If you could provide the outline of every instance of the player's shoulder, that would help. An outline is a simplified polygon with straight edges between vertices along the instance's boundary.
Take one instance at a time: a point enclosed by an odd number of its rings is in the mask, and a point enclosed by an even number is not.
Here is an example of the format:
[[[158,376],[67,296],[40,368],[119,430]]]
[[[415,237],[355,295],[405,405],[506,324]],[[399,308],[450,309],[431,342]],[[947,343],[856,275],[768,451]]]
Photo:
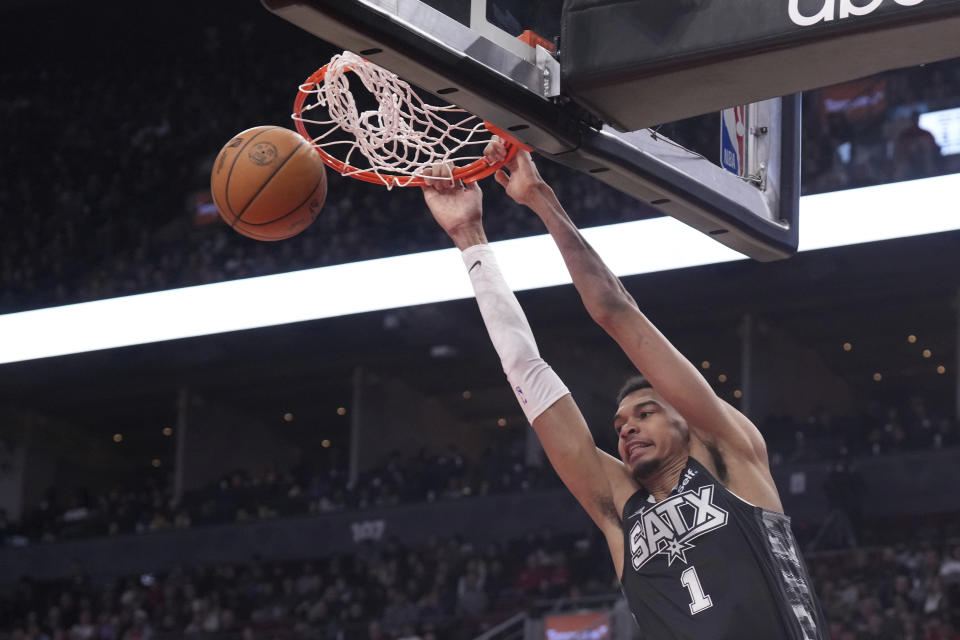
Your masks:
[[[695,460],[730,493],[744,503],[770,511],[782,513],[782,504],[765,455],[743,455],[737,451],[726,451],[716,443],[693,437],[691,441],[690,456]]]
[[[715,417],[723,423],[723,427],[706,430],[695,429],[705,445],[729,458],[735,458],[751,464],[760,464],[764,467],[768,466],[768,454],[765,440],[761,432],[751,420],[735,407],[720,398],[721,414]]]

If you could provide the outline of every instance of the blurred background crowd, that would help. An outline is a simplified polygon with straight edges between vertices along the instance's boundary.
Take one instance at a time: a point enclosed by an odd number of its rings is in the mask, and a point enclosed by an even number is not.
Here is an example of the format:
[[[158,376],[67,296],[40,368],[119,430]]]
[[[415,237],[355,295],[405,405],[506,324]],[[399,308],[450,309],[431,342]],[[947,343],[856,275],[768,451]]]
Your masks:
[[[494,495],[555,489],[563,486],[549,465],[527,463],[523,438],[488,448],[475,458],[452,445],[434,454],[425,449],[409,456],[396,451],[351,482],[348,468],[340,456],[333,456],[327,464],[317,462],[305,451],[305,461],[291,468],[259,471],[236,469],[211,484],[176,495],[171,471],[157,469],[115,478],[115,485],[102,489],[79,486],[50,486],[38,503],[30,505],[15,524],[0,508],[0,542],[15,546],[76,538],[141,534],[230,522],[240,523],[347,511],[377,509],[404,504],[432,503]],[[924,402],[916,399],[908,409],[890,407],[853,416],[834,416],[824,410],[801,419],[774,415],[761,425],[767,439],[771,464],[776,467],[808,463],[846,463],[853,458],[890,456],[910,452],[937,451],[956,448],[960,441],[949,407],[927,408]],[[824,486],[824,491],[858,491],[846,473],[841,486]]]
[[[428,503],[558,487],[560,482],[549,468],[529,466],[524,461],[521,441],[509,449],[491,447],[478,459],[471,459],[452,445],[442,453],[430,455],[425,451],[410,457],[394,452],[375,469],[361,473],[355,482],[350,482],[347,467],[335,457],[329,467],[311,462],[289,469],[259,472],[238,469],[210,485],[186,493],[177,501],[170,473],[138,474],[102,493],[79,487],[64,491],[52,486],[42,501],[24,514],[17,526],[5,521],[5,514],[0,513],[0,538],[13,545],[91,536],[138,534],[209,524],[250,521],[387,507],[403,504]]]
[[[263,638],[302,638],[358,640],[471,638],[520,609],[538,610],[567,601],[582,602],[616,597],[617,583],[600,536],[555,537],[544,531],[481,548],[461,539],[428,539],[414,549],[393,541],[363,545],[356,553],[319,556],[296,563],[272,562],[258,558],[246,563],[176,568],[165,574],[146,573],[121,577],[105,584],[93,584],[80,566],[60,580],[36,580],[25,577],[4,588],[0,614],[4,637],[14,639],[95,640],[198,638],[244,639]],[[915,533],[906,543],[808,555],[810,570],[829,622],[830,640],[955,640],[960,622],[960,545],[945,542],[960,533],[960,521],[956,514],[938,521],[899,523]]]
[[[471,638],[484,627],[524,606],[533,606],[539,600],[609,594],[615,583],[604,546],[589,538],[555,538],[548,533],[532,533],[522,538],[479,547],[461,539],[426,539],[421,547],[411,549],[394,541],[364,545],[357,553],[318,557],[299,563],[280,563],[254,559],[250,563],[174,569],[166,575],[147,574],[120,578],[113,584],[93,585],[81,570],[60,581],[22,580],[7,591],[0,617],[6,624],[24,625],[10,637],[97,638],[256,637],[376,640],[383,638]]]
[[[0,559],[0,640],[166,640],[175,638],[369,640],[470,639],[521,612],[534,617],[573,608],[623,609],[605,545],[591,529],[555,531],[519,518],[516,526],[529,532],[479,542],[471,531],[440,537],[425,524],[416,541],[376,535],[343,551],[321,537],[298,559],[257,556],[230,562],[206,560],[156,568],[132,551],[145,565],[104,573],[84,555],[104,543],[127,552],[145,540],[168,540],[210,529],[233,541],[263,522],[298,527],[343,517],[375,522],[426,504],[448,520],[454,505],[496,505],[519,496],[548,499],[564,490],[532,443],[526,426],[477,386],[472,407],[394,420],[398,408],[468,401],[467,381],[485,377],[489,363],[471,361],[470,342],[452,348],[433,334],[467,333],[459,307],[442,310],[397,311],[370,320],[373,369],[412,379],[433,367],[440,381],[411,382],[406,405],[373,393],[365,406],[390,405],[362,426],[405,431],[416,446],[364,448],[325,423],[296,442],[297,459],[278,463],[279,448],[255,452],[236,465],[224,463],[212,446],[186,465],[172,395],[157,401],[157,380],[189,388],[205,375],[231,389],[217,400],[240,413],[262,399],[275,416],[284,398],[276,391],[311,366],[348,381],[329,342],[313,364],[269,353],[265,372],[222,359],[238,342],[200,342],[159,351],[129,351],[69,365],[18,369],[3,380],[47,380],[52,394],[5,392],[0,401],[0,498],[14,494],[11,477],[23,479],[18,506],[0,511]],[[0,35],[12,53],[0,68],[0,120],[6,124],[0,163],[0,314],[447,247],[450,242],[428,218],[418,190],[390,191],[331,174],[326,204],[312,227],[284,243],[257,243],[225,228],[212,206],[208,186],[210,166],[220,146],[239,130],[262,124],[288,124],[297,84],[335,52],[266,14],[258,4],[223,3],[182,3],[178,10],[141,6],[143,29],[129,29],[129,13],[113,0],[102,13],[60,3],[50,12],[19,3],[4,9]],[[843,402],[817,397],[843,369],[830,359],[796,370],[797,403],[753,416],[768,442],[770,462],[831,626],[829,640],[960,640],[960,520],[949,472],[915,496],[894,495],[889,484],[949,468],[960,447],[956,399],[946,384],[926,384],[956,374],[948,360],[934,373],[910,361],[908,380],[870,388],[851,382]],[[804,93],[802,193],[812,194],[960,172],[960,146],[944,132],[960,108],[960,60],[950,60]],[[581,228],[650,217],[657,212],[583,175],[542,161],[542,172]],[[540,223],[491,184],[485,188],[488,234],[496,240],[541,233]],[[588,319],[557,308],[548,292],[528,307],[545,344],[581,339],[590,351]],[[657,127],[657,131],[714,160],[719,154],[719,117],[713,114]],[[111,453],[75,447],[79,432],[120,445],[124,428],[130,444],[147,429],[167,448],[147,465],[118,449]],[[882,284],[867,277],[847,291],[808,295],[810,308],[878,290],[865,307],[876,319],[876,334],[901,301],[884,299]],[[40,565],[15,574],[2,559],[37,551],[72,556],[72,569],[55,579]],[[789,303],[750,301],[770,317],[802,315],[789,329],[836,322],[836,307],[805,316]],[[465,423],[488,421],[483,447],[427,431],[445,417]],[[687,335],[722,342],[728,318],[696,308]],[[215,424],[215,438],[247,442],[232,418],[194,419],[194,433]],[[842,257],[797,266],[818,283],[850,269]],[[958,269],[922,274],[918,288],[960,286]],[[583,380],[574,380],[586,415],[610,409]],[[573,352],[587,379],[622,370]],[[175,362],[189,351],[199,364],[193,378],[181,384]],[[926,307],[909,320],[923,331],[939,322]],[[660,314],[683,327],[683,311],[669,299]],[[957,350],[954,337],[931,345],[937,358]],[[302,382],[306,397],[320,405],[321,383]],[[863,341],[842,348],[863,358]],[[731,378],[723,399],[740,399]],[[495,362],[490,385],[504,387]],[[279,434],[274,423],[250,433]],[[186,482],[183,466],[204,480]],[[143,375],[120,390],[110,384]],[[353,408],[344,420],[359,429]],[[265,352],[282,343],[263,338]],[[116,370],[106,383],[96,375]]]
[[[367,185],[331,174],[324,212],[305,233],[275,246],[248,240],[221,225],[208,197],[209,168],[218,150],[237,132],[259,124],[291,125],[289,115],[297,85],[334,53],[311,37],[243,7],[227,26],[213,6],[184,9],[188,14],[150,10],[150,31],[115,28],[117,17],[94,21],[81,8],[66,8],[38,36],[52,43],[78,43],[69,57],[33,42],[22,45],[30,55],[0,69],[0,118],[8,124],[0,168],[7,177],[0,186],[0,216],[7,220],[0,266],[0,311],[7,312],[280,272],[444,247],[450,244],[426,216],[418,189],[396,190],[387,197]],[[932,134],[918,125],[918,116],[960,106],[960,62],[947,61],[804,94],[803,193],[817,193],[957,171],[960,153],[943,154]],[[581,227],[652,216],[654,211],[582,174],[541,161],[545,176]],[[486,190],[489,234],[498,239],[541,233],[540,222],[506,198],[493,184]],[[660,132],[713,159],[719,156],[719,118],[716,114],[662,126]],[[27,35],[12,18],[0,27],[13,51]],[[110,38],[87,38],[81,34],[106,32]]]

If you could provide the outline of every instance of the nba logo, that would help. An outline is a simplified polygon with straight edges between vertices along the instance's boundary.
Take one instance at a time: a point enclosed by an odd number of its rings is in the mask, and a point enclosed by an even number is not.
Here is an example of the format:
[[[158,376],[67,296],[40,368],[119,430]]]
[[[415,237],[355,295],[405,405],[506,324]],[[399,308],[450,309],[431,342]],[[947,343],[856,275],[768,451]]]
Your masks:
[[[745,160],[747,125],[746,118],[747,109],[745,105],[723,110],[721,116],[721,164],[724,169],[740,177],[745,177]]]

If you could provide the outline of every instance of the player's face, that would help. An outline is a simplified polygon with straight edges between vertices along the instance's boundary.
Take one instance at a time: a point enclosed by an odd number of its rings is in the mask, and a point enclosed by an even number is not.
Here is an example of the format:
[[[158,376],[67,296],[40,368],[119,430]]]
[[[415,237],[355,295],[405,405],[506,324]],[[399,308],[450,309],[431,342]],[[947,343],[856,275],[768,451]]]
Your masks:
[[[624,398],[615,414],[614,425],[618,435],[618,449],[620,457],[638,480],[655,473],[667,461],[689,454],[689,432],[685,420],[655,390],[648,388],[633,392]]]

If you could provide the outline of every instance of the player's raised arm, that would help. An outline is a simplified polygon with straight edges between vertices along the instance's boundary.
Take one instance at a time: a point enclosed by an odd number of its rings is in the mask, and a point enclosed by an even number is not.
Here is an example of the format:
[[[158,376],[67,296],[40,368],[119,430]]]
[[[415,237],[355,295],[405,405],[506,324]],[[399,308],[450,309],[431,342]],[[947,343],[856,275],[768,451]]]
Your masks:
[[[613,471],[606,465],[580,412],[567,389],[552,368],[541,358],[529,324],[515,296],[500,273],[494,253],[487,243],[481,220],[481,191],[475,183],[464,187],[448,180],[438,180],[424,188],[425,199],[435,218],[462,252],[464,263],[474,288],[484,322],[511,386],[526,416],[537,433],[551,463],[564,483],[596,523],[622,553],[622,540],[618,513],[613,492],[631,491],[627,474],[618,465]],[[622,556],[614,552],[614,561],[622,565]]]
[[[541,178],[529,154],[522,150],[507,167],[509,173],[501,169],[494,177],[515,201],[529,207],[541,218],[557,245],[585,306],[591,317],[613,337],[638,369],[664,398],[677,409],[697,434],[712,441],[721,441],[727,451],[732,449],[749,458],[765,459],[765,448],[761,434],[745,416],[719,398],[700,373],[641,312],[633,298],[583,237],[565,212],[552,190]],[[495,160],[502,151],[494,142],[489,151]],[[635,251],[645,251],[644,238],[637,238]]]

